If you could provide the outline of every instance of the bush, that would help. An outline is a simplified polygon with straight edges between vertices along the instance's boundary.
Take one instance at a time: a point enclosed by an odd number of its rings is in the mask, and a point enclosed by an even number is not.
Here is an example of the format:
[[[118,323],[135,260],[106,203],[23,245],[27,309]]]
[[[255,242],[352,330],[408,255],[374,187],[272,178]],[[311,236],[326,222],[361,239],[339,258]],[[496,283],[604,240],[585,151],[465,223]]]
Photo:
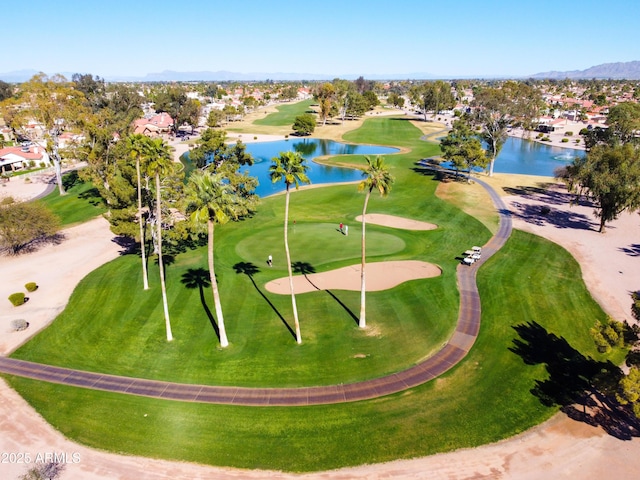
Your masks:
[[[561,141],[561,143],[566,143],[570,140],[567,138],[562,138]]]
[[[292,129],[299,135],[306,136],[312,134],[316,127],[316,121],[314,116],[310,114],[306,113],[296,117]]]
[[[16,254],[25,248],[33,242],[44,240],[54,235],[58,231],[59,220],[46,206],[38,202],[20,202],[12,204],[0,206],[0,248],[8,248],[12,253]]]
[[[25,289],[29,292],[33,292],[38,289],[38,285],[34,282],[27,282],[29,283],[25,284]]]
[[[569,136],[573,136],[573,132],[571,131],[566,131],[564,135],[568,137]]]
[[[549,142],[550,140],[551,139],[547,136],[545,136],[541,138],[541,141],[544,141]]]
[[[578,144],[580,143],[580,139],[575,139],[575,143]]]
[[[17,292],[19,293],[14,293],[9,296],[8,298],[11,303],[16,307],[24,304],[25,302],[25,294],[21,292]]]
[[[609,318],[606,324],[596,322],[595,326],[590,329],[590,333],[599,352],[602,353],[609,353],[612,347],[623,347],[633,342],[634,336],[637,341],[637,336],[630,332],[631,328],[628,324],[614,320]]]
[[[638,321],[640,321],[640,292],[633,292],[632,294],[632,298],[633,302],[631,308],[633,317]]]

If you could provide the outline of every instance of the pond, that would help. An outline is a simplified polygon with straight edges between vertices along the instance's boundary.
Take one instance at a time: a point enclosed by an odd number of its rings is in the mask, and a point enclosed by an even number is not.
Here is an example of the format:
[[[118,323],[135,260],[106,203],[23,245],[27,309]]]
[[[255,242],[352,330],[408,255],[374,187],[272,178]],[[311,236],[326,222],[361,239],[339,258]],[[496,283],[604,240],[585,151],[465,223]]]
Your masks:
[[[495,162],[494,168],[494,172],[499,173],[521,174],[543,176],[554,176],[554,169],[564,166],[572,162],[575,157],[582,157],[585,155],[584,151],[566,148],[562,148],[548,145],[533,141],[509,136]]]
[[[342,167],[321,165],[311,161],[315,158],[324,155],[342,155],[349,154],[372,155],[387,155],[399,152],[396,148],[379,146],[347,144],[324,139],[307,138],[265,142],[246,143],[246,149],[254,158],[254,165],[249,168],[250,174],[257,177],[260,184],[255,191],[261,198],[285,190],[283,182],[272,184],[268,173],[272,158],[284,151],[297,151],[308,161],[309,169],[307,173],[313,184],[339,183],[357,181],[363,179],[361,170]],[[543,176],[553,176],[555,168],[569,164],[576,156],[584,156],[584,151],[556,147],[509,136],[495,162],[494,172],[498,173],[519,174]]]
[[[347,154],[370,155],[386,155],[399,152],[397,148],[379,146],[347,144],[323,139],[306,138],[304,139],[293,139],[269,142],[246,143],[246,151],[252,155],[255,163],[249,168],[250,174],[257,177],[260,184],[255,191],[261,198],[285,190],[284,182],[273,184],[269,176],[269,168],[272,163],[272,158],[278,156],[280,152],[289,151],[299,152],[307,161],[309,167],[307,174],[313,184],[336,183],[358,181],[362,179],[362,171],[349,168],[321,165],[310,160],[323,155],[343,155]]]

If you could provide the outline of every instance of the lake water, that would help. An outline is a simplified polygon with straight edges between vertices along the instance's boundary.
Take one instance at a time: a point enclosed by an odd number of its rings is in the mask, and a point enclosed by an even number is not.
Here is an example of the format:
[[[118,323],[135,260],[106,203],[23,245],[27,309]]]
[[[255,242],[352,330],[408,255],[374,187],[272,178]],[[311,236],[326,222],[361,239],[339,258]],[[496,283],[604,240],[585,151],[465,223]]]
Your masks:
[[[307,173],[313,184],[336,183],[358,181],[363,178],[361,170],[316,164],[312,159],[324,155],[358,154],[365,155],[386,155],[397,153],[398,149],[389,147],[347,144],[323,139],[307,138],[303,139],[293,139],[270,142],[258,142],[245,144],[247,152],[252,154],[255,164],[249,168],[250,174],[257,177],[260,184],[255,191],[261,198],[285,190],[283,182],[272,184],[268,172],[274,158],[284,151],[297,151],[306,159],[309,167]],[[505,143],[495,163],[494,169],[495,173],[503,173],[545,176],[553,176],[556,168],[568,164],[577,156],[584,156],[584,151],[555,147],[519,138],[509,137]]]
[[[357,154],[362,155],[387,155],[399,152],[397,148],[379,146],[347,144],[323,139],[307,138],[303,139],[293,139],[270,142],[246,143],[246,151],[254,157],[254,165],[249,168],[250,174],[257,177],[260,183],[255,192],[261,197],[284,191],[285,187],[283,182],[272,184],[269,175],[269,168],[272,163],[272,158],[279,156],[279,152],[290,151],[299,152],[308,162],[307,175],[310,179],[312,184],[318,184],[348,182],[363,180],[362,171],[348,168],[321,165],[310,160],[323,155]]]
[[[554,170],[559,167],[564,166],[572,162],[575,157],[582,157],[585,155],[584,151],[565,148],[556,147],[528,140],[524,140],[519,138],[509,137],[505,143],[495,162],[494,168],[494,172],[499,173],[522,174],[544,176],[554,176]]]

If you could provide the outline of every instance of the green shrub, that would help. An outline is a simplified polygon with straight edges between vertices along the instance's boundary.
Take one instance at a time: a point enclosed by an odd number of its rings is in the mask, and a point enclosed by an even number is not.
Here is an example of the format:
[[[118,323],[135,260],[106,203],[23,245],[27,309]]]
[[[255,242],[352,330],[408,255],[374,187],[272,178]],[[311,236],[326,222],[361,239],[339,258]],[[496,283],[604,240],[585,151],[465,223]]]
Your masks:
[[[24,304],[25,302],[25,294],[21,292],[17,292],[19,293],[14,293],[9,296],[8,298],[11,303],[15,306],[19,306]]]
[[[562,138],[561,141],[562,143],[566,143],[570,140],[567,138]]]
[[[627,342],[626,340],[634,337],[630,332],[631,328],[628,324],[614,320],[610,318],[606,324],[596,322],[595,326],[590,329],[590,333],[595,343],[596,347],[600,353],[608,353],[611,351],[611,347],[624,347]],[[635,338],[637,341],[637,336]]]
[[[632,299],[633,301],[631,311],[632,309],[632,314],[635,319],[639,321],[640,321],[640,292],[633,292],[632,295]]]
[[[539,138],[539,139],[543,137],[545,135],[542,133],[538,133],[537,138]]]
[[[547,136],[545,136],[541,138],[541,141],[546,141],[546,142],[550,141],[550,138]]]
[[[12,197],[10,196],[9,196],[2,198],[0,201],[0,205],[10,205],[14,203],[15,203],[15,199]]]
[[[29,283],[25,284],[25,287],[28,292],[33,292],[38,289],[38,285],[34,282],[27,282]]]
[[[563,135],[568,136],[573,136],[573,132],[572,131],[568,131]]]
[[[578,144],[580,143],[580,139],[575,139],[575,143]]]

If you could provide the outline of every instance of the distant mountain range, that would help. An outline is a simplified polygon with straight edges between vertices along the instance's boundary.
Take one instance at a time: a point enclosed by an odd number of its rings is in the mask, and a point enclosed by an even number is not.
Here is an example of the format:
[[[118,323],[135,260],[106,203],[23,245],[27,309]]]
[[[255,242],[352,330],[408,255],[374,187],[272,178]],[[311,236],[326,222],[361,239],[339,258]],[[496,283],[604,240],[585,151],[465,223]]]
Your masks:
[[[636,80],[640,79],[640,61],[625,62],[609,63],[594,66],[584,70],[564,71],[552,71],[540,73],[531,76],[530,78],[543,79],[563,79],[567,78],[574,79],[617,79]]]
[[[338,78],[353,80],[362,75],[357,74],[351,75],[339,75],[304,73],[296,73],[274,72],[270,73],[260,72],[244,73],[225,71],[215,71],[182,72],[167,70],[157,73],[150,73],[143,76],[104,76],[105,81],[116,82],[160,82],[183,81],[262,81],[266,80],[283,81],[322,80],[331,80]],[[431,74],[425,73],[411,73],[409,74],[363,74],[362,76],[368,80],[385,80],[428,79],[440,78]],[[19,83],[27,81],[39,72],[35,70],[19,70],[0,74],[0,80],[11,83]],[[96,73],[94,72],[56,72],[71,80],[73,73]]]
[[[144,76],[105,76],[105,81],[118,82],[160,82],[183,81],[260,81],[269,80],[280,81],[331,80],[335,78],[354,80],[360,76],[359,74],[345,75],[316,74],[308,73],[285,73],[281,72],[269,73],[262,72],[244,73],[225,71],[178,72],[169,70],[156,73],[150,73]],[[552,71],[539,73],[520,78],[551,79],[562,79],[566,78],[577,79],[621,79],[636,80],[640,79],[640,61],[630,61],[597,65],[584,70],[562,71]],[[463,77],[454,77],[440,76],[427,73],[409,73],[407,74],[361,74],[368,80],[420,80],[458,78]],[[35,70],[21,70],[4,73],[0,73],[0,80],[11,83],[19,83],[27,81],[39,72]],[[67,72],[52,72],[64,75],[67,79],[71,79],[73,73]],[[520,77],[499,76],[485,76],[484,78],[519,78]],[[463,78],[482,78],[478,76],[466,76]],[[92,72],[77,72],[81,73],[96,73]]]

